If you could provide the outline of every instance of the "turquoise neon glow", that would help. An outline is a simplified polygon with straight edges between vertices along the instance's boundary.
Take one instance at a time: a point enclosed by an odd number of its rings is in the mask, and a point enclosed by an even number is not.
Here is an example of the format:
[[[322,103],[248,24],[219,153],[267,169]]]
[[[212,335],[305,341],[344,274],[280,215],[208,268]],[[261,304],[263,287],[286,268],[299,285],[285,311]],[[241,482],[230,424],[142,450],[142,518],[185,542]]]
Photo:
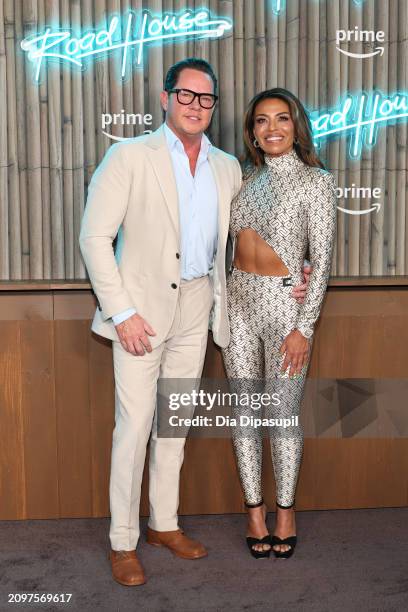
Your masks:
[[[408,118],[408,92],[389,94],[385,94],[377,90],[370,93],[362,92],[358,94],[348,94],[336,109],[324,114],[310,113],[314,141],[317,146],[325,139],[335,136],[347,135],[350,139],[349,154],[352,159],[358,159],[361,155],[363,147],[373,147],[376,143],[379,128]]]
[[[142,11],[139,16],[134,11],[129,11],[122,17],[112,15],[106,27],[84,33],[78,37],[70,30],[53,30],[49,27],[41,34],[28,37],[21,42],[21,47],[28,55],[28,59],[35,64],[35,79],[38,83],[43,60],[53,59],[85,69],[87,60],[109,54],[118,50],[122,50],[121,75],[124,79],[128,61],[133,61],[138,67],[142,64],[144,47],[149,45],[193,38],[218,38],[223,36],[225,32],[232,29],[231,21],[222,17],[212,17],[209,11],[205,9],[187,10],[177,14],[173,13],[153,14],[148,11]],[[134,59],[129,51],[134,51]]]
[[[271,0],[271,3],[272,11],[275,15],[279,15],[283,13],[286,7],[286,0]],[[353,0],[356,5],[361,6],[364,2],[366,0]]]
[[[272,0],[272,12],[277,15],[281,14],[285,9],[286,7],[286,0]]]

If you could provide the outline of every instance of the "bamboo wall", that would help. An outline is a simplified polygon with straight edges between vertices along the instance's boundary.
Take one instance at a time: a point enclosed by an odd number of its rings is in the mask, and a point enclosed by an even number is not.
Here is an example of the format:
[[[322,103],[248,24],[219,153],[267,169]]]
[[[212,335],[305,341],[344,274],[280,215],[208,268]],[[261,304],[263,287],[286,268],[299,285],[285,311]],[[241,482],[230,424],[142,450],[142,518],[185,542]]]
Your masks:
[[[296,93],[310,110],[330,108],[347,91],[380,89],[385,92],[408,90],[408,0],[286,0],[287,8],[278,18],[272,13],[272,0],[148,0],[0,0],[0,279],[79,279],[87,277],[78,247],[78,235],[88,184],[94,170],[112,141],[102,134],[101,113],[131,112],[153,114],[153,129],[161,123],[159,95],[167,68],[181,58],[194,55],[210,60],[220,79],[220,102],[209,135],[215,144],[238,155],[242,152],[242,118],[246,104],[255,93],[265,88],[282,85]],[[336,176],[340,186],[380,186],[384,195],[381,211],[360,216],[338,212],[338,230],[332,276],[387,275],[408,275],[407,155],[407,125],[402,123],[380,129],[376,148],[364,151],[360,162],[347,160],[348,144],[344,138],[334,141],[321,150],[322,157]],[[46,25],[73,26],[87,30],[102,22],[110,13],[147,8],[154,12],[180,10],[196,6],[233,19],[233,31],[220,40],[187,41],[148,49],[143,69],[134,70],[131,78],[121,83],[117,76],[114,57],[99,60],[83,72],[50,64],[44,72],[40,86],[33,81],[33,67],[18,46],[23,38],[44,30]],[[336,51],[336,29],[353,29],[356,25],[364,29],[385,31],[384,55],[358,61]],[[142,126],[112,126],[111,134],[127,137],[141,134]],[[339,206],[359,210],[361,202],[348,199],[347,203],[339,199]],[[362,53],[364,43],[349,43],[348,50]]]

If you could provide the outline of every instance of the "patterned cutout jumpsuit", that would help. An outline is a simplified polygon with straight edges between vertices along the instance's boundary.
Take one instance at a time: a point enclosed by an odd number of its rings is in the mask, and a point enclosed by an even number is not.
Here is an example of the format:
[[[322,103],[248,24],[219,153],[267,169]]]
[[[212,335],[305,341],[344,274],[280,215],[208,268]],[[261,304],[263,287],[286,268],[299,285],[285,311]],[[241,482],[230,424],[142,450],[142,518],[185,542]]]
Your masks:
[[[258,385],[260,380],[264,391],[279,398],[279,403],[273,401],[260,416],[251,406],[234,406],[233,411],[239,425],[231,429],[240,478],[247,504],[258,504],[262,499],[261,469],[262,465],[262,428],[239,427],[240,416],[252,416],[276,419],[287,418],[294,424],[287,427],[277,426],[268,427],[276,486],[276,499],[279,506],[288,507],[293,505],[303,449],[303,430],[299,420],[300,409],[307,369],[307,364],[296,378],[289,378],[289,367],[284,373],[280,373],[284,357],[279,350],[284,339],[295,327],[312,342],[314,324],[318,317],[329,277],[336,224],[336,199],[334,178],[328,171],[305,165],[294,150],[277,157],[265,156],[265,164],[244,183],[231,208],[230,231],[234,246],[238,232],[245,228],[252,228],[271,246],[289,270],[290,278],[259,275],[233,268],[227,279],[227,298],[231,335],[230,343],[222,352],[231,389],[246,393],[259,389]],[[302,282],[302,268],[307,249],[313,269],[304,302],[301,306],[291,295],[292,288]]]

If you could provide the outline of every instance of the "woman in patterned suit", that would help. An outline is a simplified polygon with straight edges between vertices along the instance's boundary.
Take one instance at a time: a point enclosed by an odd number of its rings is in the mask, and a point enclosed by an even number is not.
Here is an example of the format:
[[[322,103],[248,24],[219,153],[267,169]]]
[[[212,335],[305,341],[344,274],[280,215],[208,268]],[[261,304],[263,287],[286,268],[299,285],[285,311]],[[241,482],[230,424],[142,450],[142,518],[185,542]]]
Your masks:
[[[274,534],[270,537],[265,523],[267,510],[262,497],[261,469],[262,465],[262,429],[245,426],[250,421],[241,417],[260,416],[251,406],[233,408],[239,426],[233,428],[233,440],[239,473],[248,512],[247,542],[252,555],[257,558],[270,556],[271,547],[277,557],[289,557],[293,553],[296,541],[294,498],[303,449],[303,430],[298,421],[315,322],[318,318],[330,271],[336,219],[335,183],[332,175],[325,170],[315,151],[312,140],[310,122],[300,101],[286,89],[276,88],[257,94],[249,104],[244,123],[244,137],[247,156],[246,177],[240,192],[232,202],[230,232],[234,245],[232,270],[227,280],[227,290],[231,337],[228,347],[222,350],[229,383],[241,392],[259,390],[259,381],[272,399],[270,405],[265,407],[263,417],[277,420],[267,429],[270,439],[276,487],[277,513]],[[302,283],[302,266],[306,253],[313,266],[303,304],[299,304],[291,295],[291,286]]]

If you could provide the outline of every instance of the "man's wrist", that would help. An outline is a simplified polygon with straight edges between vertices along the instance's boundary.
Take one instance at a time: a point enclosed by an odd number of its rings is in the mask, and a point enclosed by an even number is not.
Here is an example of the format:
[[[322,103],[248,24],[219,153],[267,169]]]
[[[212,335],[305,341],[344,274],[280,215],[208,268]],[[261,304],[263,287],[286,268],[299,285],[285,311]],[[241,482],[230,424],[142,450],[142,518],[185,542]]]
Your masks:
[[[112,316],[112,320],[115,326],[118,325],[129,318],[135,314],[136,314],[136,309],[134,308],[129,308],[122,312]]]

